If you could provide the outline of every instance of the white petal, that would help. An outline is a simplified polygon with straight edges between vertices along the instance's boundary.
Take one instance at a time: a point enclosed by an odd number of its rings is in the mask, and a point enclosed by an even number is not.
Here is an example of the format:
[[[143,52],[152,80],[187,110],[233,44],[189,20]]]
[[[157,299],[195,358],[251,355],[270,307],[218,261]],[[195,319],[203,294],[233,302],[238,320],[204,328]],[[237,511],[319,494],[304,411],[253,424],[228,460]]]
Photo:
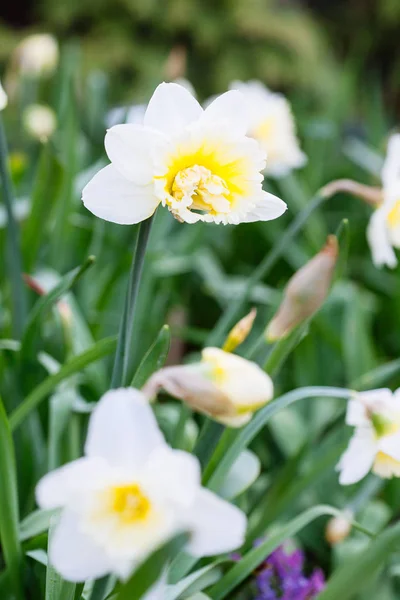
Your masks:
[[[390,187],[394,183],[398,182],[400,178],[400,134],[394,134],[389,138],[386,157],[381,174],[383,184],[385,188]]]
[[[234,135],[239,136],[245,136],[249,126],[249,121],[247,107],[244,96],[241,92],[235,90],[231,90],[219,96],[208,105],[201,118],[201,122],[211,124],[215,123],[219,125],[228,123],[230,132]]]
[[[7,105],[8,101],[7,95],[4,90],[0,82],[0,111],[4,109]]]
[[[102,397],[93,412],[89,424],[88,434],[85,447],[85,454],[92,457],[102,457],[110,464],[118,466],[125,466],[134,470],[142,467],[152,451],[160,445],[164,445],[165,441],[154,416],[152,409],[142,393],[132,388],[121,388],[116,390],[111,390]]]
[[[368,425],[369,419],[367,418],[365,405],[358,399],[353,399],[348,402],[346,415],[346,419],[345,421],[347,425],[354,426]]]
[[[148,186],[138,186],[121,175],[113,165],[109,165],[96,174],[93,178],[84,188],[82,198],[84,204],[88,210],[98,217],[108,221],[120,224],[131,224],[138,223],[150,217],[154,213],[160,201],[154,197],[152,184]]]
[[[203,110],[198,102],[184,87],[174,83],[162,83],[156,89],[148,105],[144,119],[144,125],[164,133],[169,136],[174,136],[180,133],[190,124],[199,118],[202,114]]]
[[[54,508],[64,506],[75,499],[89,488],[93,487],[98,482],[103,481],[107,473],[107,469],[103,460],[95,458],[81,458],[70,463],[45,475],[38,483],[36,489],[36,498],[38,506],[44,509]]]
[[[80,529],[77,515],[71,511],[64,511],[58,524],[50,540],[49,553],[49,558],[51,563],[66,581],[82,582],[89,579],[102,577],[111,571],[112,567],[108,558],[104,550],[99,547],[85,534]]]
[[[386,436],[380,439],[379,444],[379,449],[386,454],[397,461],[400,461],[400,433],[395,434]]]
[[[287,206],[285,202],[277,197],[267,192],[263,192],[262,201],[250,212],[246,214],[242,221],[243,222],[266,221],[275,219],[279,217],[287,210]]]
[[[377,446],[373,430],[369,428],[361,428],[356,430],[351,440],[347,449],[342,456],[338,465],[337,469],[341,471],[339,481],[343,485],[347,485],[352,484],[362,479],[371,470],[377,450]]]
[[[201,478],[200,465],[198,459],[192,455],[186,452],[178,450],[174,450],[165,445],[157,448],[151,454],[145,467],[145,472],[144,479],[146,487],[154,491],[155,495],[162,495],[169,500],[172,500],[178,504],[184,506],[189,506],[194,500],[201,483]]]
[[[367,238],[372,254],[372,258],[375,266],[379,267],[385,265],[393,268],[397,265],[397,261],[395,253],[390,243],[389,236],[386,224],[386,213],[383,207],[375,210],[370,219],[367,231]]]
[[[113,165],[120,173],[124,177],[140,186],[148,184],[153,180],[154,170],[153,166],[155,153],[166,143],[165,137],[158,132],[136,124],[121,124],[113,127],[108,130],[105,138],[105,147],[109,158]]]
[[[210,556],[232,551],[240,547],[244,541],[247,524],[246,515],[235,506],[225,501],[206,489],[201,489],[198,494],[196,500],[190,509],[183,516],[193,534],[193,536],[186,550],[195,556]]]

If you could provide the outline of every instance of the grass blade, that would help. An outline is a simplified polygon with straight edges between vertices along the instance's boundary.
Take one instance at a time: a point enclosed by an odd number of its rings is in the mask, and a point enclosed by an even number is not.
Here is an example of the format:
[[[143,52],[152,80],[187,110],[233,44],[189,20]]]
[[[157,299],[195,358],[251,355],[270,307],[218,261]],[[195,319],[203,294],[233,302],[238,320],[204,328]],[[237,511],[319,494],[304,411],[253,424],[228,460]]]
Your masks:
[[[171,335],[169,325],[164,325],[161,329],[156,339],[143,358],[136,372],[132,381],[131,386],[140,389],[154,372],[160,369],[164,366],[169,351],[171,340]]]

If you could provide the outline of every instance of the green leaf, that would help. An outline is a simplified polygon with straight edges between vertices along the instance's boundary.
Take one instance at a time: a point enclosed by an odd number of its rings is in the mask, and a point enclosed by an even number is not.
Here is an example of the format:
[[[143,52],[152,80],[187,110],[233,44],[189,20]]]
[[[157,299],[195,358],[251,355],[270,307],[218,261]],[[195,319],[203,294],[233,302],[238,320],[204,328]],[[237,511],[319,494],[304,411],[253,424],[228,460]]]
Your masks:
[[[161,329],[154,342],[144,356],[132,380],[131,386],[140,389],[154,372],[160,369],[164,366],[170,348],[171,336],[169,325],[164,325]]]
[[[352,599],[369,584],[372,577],[376,575],[379,570],[394,551],[398,549],[400,542],[400,524],[398,523],[388,528],[374,540],[370,544],[367,549],[365,549],[356,556],[346,562],[343,566],[336,570],[331,578],[328,582],[325,590],[320,593],[317,600],[348,600]]]
[[[94,262],[94,257],[90,256],[82,265],[74,269],[65,275],[57,285],[47,294],[39,299],[35,305],[29,316],[28,321],[23,338],[21,352],[23,358],[33,353],[33,343],[39,327],[39,321],[47,311],[51,309],[54,304],[76,283]]]
[[[285,525],[278,528],[277,531],[268,536],[267,540],[250,551],[233,567],[220,580],[208,593],[213,600],[222,600],[257,568],[259,564],[287,539],[294,536],[299,531],[312,521],[319,517],[328,515],[339,516],[341,512],[330,506],[320,505],[309,509]],[[353,525],[360,528],[364,532],[366,531],[354,522]],[[342,598],[342,596],[337,595],[334,599]]]
[[[32,272],[35,266],[41,244],[44,240],[44,235],[52,212],[52,208],[56,202],[59,193],[62,180],[63,170],[55,154],[52,150],[51,144],[44,144],[42,147],[32,194],[31,208],[29,216],[23,227],[22,246],[25,268],[28,273]]]
[[[12,431],[18,428],[30,413],[35,410],[43,399],[54,390],[57,385],[69,377],[79,372],[88,365],[104,357],[113,352],[116,346],[116,337],[102,339],[80,355],[74,357],[62,366],[60,370],[56,373],[47,378],[28,395],[24,400],[12,413],[10,417],[10,424]]]
[[[276,413],[289,406],[293,403],[303,399],[317,397],[326,397],[347,399],[351,396],[352,392],[346,389],[340,388],[316,386],[317,387],[310,387],[300,388],[275,399],[259,411],[255,415],[250,423],[241,429],[228,446],[224,449],[224,453],[220,460],[217,464],[214,472],[208,482],[208,487],[213,490],[218,490],[226,476],[227,473],[238,456],[250,443]]]
[[[20,541],[25,541],[48,530],[53,519],[59,513],[58,509],[49,509],[45,510],[37,510],[33,512],[21,521],[19,528],[19,537]]]
[[[260,461],[256,454],[246,448],[238,457],[227,474],[227,475],[221,487],[220,494],[224,499],[234,499],[248,489],[259,476],[261,468]]]
[[[2,402],[0,398],[0,462],[1,466],[0,471],[0,533],[2,550],[9,575],[15,594],[17,598],[22,598],[21,583],[22,578],[20,572],[22,560],[22,551],[19,538],[18,523],[19,519],[17,481],[14,449],[9,422]]]
[[[373,369],[362,375],[356,379],[351,383],[351,387],[359,391],[377,388],[388,383],[393,377],[399,374],[400,370],[400,359],[396,359]]]
[[[221,570],[215,562],[198,570],[186,577],[176,584],[168,587],[165,600],[178,600],[182,595],[187,596],[187,594],[193,594],[202,590],[218,581],[221,575]]]
[[[117,600],[139,600],[151,587],[160,577],[167,563],[181,550],[188,540],[188,534],[180,534],[165,544],[151,555],[143,564],[138,567],[130,578],[121,588],[117,596]]]

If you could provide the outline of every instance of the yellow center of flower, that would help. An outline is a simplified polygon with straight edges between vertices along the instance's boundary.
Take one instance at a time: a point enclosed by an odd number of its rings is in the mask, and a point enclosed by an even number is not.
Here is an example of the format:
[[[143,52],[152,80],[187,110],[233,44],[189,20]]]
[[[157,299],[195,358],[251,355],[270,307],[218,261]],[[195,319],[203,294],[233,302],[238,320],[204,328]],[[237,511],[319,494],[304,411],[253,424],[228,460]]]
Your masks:
[[[387,216],[387,222],[390,228],[394,228],[400,225],[400,200],[398,200],[391,209]]]
[[[111,502],[113,512],[118,514],[121,520],[125,524],[132,524],[138,521],[144,521],[147,517],[151,508],[151,504],[147,496],[142,491],[139,485],[135,484],[129,484],[127,485],[117,486],[112,489]]]
[[[171,194],[175,200],[184,201],[186,205],[192,209],[209,211],[214,212],[228,212],[230,208],[229,197],[230,193],[227,185],[223,178],[217,175],[213,174],[211,170],[203,166],[196,165],[179,170],[173,181],[171,189]]]

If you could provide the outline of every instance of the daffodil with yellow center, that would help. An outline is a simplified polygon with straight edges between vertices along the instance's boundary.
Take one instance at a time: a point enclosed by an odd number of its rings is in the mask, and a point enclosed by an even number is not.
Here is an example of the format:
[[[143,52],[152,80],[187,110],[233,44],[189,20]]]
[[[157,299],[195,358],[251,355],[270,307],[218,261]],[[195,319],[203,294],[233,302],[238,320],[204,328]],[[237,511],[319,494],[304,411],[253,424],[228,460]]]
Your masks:
[[[231,84],[231,88],[240,91],[245,97],[249,120],[250,121],[249,136],[256,140],[267,155],[267,163],[264,171],[267,175],[278,178],[287,175],[291,170],[302,167],[307,162],[307,158],[300,148],[296,133],[296,126],[289,102],[283,95],[271,92],[268,88],[259,81],[254,81],[245,82],[236,81]]]
[[[343,455],[337,467],[340,472],[340,482],[345,485],[354,483],[360,480],[370,471],[383,478],[400,477],[400,393],[398,389],[394,394],[388,389],[380,389],[356,394],[353,399],[349,401],[346,419],[347,424],[355,427],[355,431],[347,449]]]
[[[245,535],[246,517],[239,509],[201,487],[199,462],[195,457],[185,452],[171,449],[166,443],[153,415],[150,405],[141,392],[131,388],[109,391],[99,402],[90,419],[84,457],[44,476],[37,486],[36,495],[39,507],[47,509],[61,507],[61,515],[50,541],[49,560],[66,580],[79,582],[113,573],[123,579],[129,576],[133,568],[170,537],[181,531],[188,531],[191,535],[187,551],[198,557],[229,552],[241,546]]]
[[[150,217],[160,204],[168,209],[178,220],[190,223],[203,221],[227,224],[276,219],[286,210],[286,203],[262,189],[263,173],[266,162],[265,152],[256,141],[247,136],[249,121],[244,97],[238,91],[231,91],[219,97],[204,110],[188,90],[177,84],[171,83],[158,86],[147,107],[142,124],[115,125],[106,133],[105,146],[111,164],[99,172],[83,190],[83,202],[90,211],[103,219],[122,224],[133,224]]]
[[[372,254],[372,258],[375,265],[379,267],[384,265],[393,268],[397,265],[397,260],[394,248],[400,248],[400,134],[394,134],[389,138],[387,153],[381,175],[383,187],[383,202],[373,213],[368,226],[367,235]]]

